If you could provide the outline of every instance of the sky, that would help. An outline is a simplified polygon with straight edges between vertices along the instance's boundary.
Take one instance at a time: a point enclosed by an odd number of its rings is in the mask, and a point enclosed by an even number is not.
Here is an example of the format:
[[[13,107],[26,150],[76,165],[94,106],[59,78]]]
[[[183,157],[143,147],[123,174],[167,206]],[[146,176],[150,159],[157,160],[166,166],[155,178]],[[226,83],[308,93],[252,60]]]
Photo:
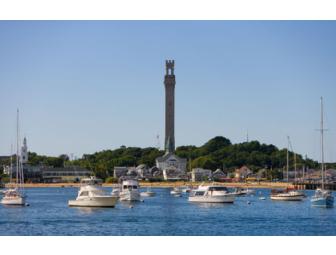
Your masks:
[[[156,147],[158,134],[162,149],[164,138],[164,87],[165,59],[174,59],[176,80],[175,99],[175,135],[176,145],[201,145],[217,135],[227,137],[234,143],[245,142],[248,131],[249,139],[286,148],[289,135],[294,150],[316,160],[320,159],[320,135],[317,130],[320,125],[320,96],[324,97],[325,128],[329,129],[325,134],[325,159],[330,162],[336,162],[336,21],[0,21],[0,155],[10,155],[11,143],[15,144],[16,108],[20,108],[20,124],[21,136],[27,136],[29,150],[45,155],[72,154],[77,157],[105,149],[115,149],[121,146]]]

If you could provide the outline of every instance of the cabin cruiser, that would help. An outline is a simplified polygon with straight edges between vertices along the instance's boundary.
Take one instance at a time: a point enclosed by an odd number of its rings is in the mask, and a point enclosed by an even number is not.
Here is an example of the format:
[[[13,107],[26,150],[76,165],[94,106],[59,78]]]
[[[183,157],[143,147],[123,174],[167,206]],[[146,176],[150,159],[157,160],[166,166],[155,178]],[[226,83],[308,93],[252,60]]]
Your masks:
[[[69,200],[68,204],[69,206],[78,207],[114,207],[117,201],[118,197],[116,196],[110,195],[105,192],[102,188],[102,180],[94,177],[89,177],[91,178],[85,178],[81,180],[81,185],[76,200]]]
[[[208,203],[233,203],[235,199],[235,194],[230,192],[229,191],[226,187],[222,186],[214,186],[216,185],[206,186],[201,185],[196,189],[191,191],[190,195],[188,200],[191,202]]]
[[[122,183],[122,187],[120,193],[119,192],[119,197],[120,201],[140,201],[140,199],[139,184],[137,180],[124,180]]]
[[[312,206],[317,207],[324,207],[329,208],[333,207],[334,202],[334,198],[331,191],[322,189],[317,189],[315,192],[314,196],[311,199]]]
[[[8,189],[4,191],[3,190],[3,195],[4,195],[0,203],[6,205],[25,205],[25,199],[24,195],[21,194],[17,188],[10,188],[12,189]]]
[[[272,200],[285,201],[302,201],[305,196],[305,194],[301,191],[295,189],[289,188],[284,189],[286,190],[271,190],[271,198]]]
[[[182,191],[179,187],[175,187],[174,189],[170,191],[170,194],[174,196],[182,196]]]

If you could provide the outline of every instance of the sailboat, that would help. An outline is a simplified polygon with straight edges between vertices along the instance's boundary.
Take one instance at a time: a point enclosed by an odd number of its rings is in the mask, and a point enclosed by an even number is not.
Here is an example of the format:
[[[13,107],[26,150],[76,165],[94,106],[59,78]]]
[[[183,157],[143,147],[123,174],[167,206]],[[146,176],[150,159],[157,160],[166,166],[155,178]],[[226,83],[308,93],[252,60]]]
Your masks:
[[[23,187],[24,180],[22,164],[20,155],[19,154],[19,110],[17,110],[17,142],[16,163],[16,178],[15,183],[12,183],[12,175],[13,169],[12,165],[12,161],[11,159],[10,176],[10,188],[9,188],[3,192],[4,195],[0,203],[6,205],[15,205],[22,206],[26,205]]]
[[[272,200],[285,201],[302,201],[305,196],[303,192],[292,188],[287,187],[286,189],[282,190],[271,190],[271,196],[270,196]],[[290,141],[289,137],[287,137],[288,141],[287,154],[287,164],[286,168],[287,172],[287,184],[289,180],[289,147],[292,147]],[[296,177],[296,155],[294,152],[295,170],[295,179]]]
[[[325,174],[324,153],[324,138],[323,117],[323,99],[321,96],[321,126],[320,130],[321,136],[321,175],[322,183],[321,188],[317,188],[314,195],[311,199],[311,202],[312,206],[319,207],[324,207],[328,208],[333,207],[334,201],[334,197],[332,196],[332,192],[328,190],[325,190],[324,184],[325,178]]]

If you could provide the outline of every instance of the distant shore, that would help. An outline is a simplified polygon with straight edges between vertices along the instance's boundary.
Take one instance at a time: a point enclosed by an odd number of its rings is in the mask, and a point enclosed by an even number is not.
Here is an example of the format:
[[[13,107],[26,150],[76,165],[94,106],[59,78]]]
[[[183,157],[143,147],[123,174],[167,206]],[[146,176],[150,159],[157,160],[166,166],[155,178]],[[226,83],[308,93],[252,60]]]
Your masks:
[[[252,182],[244,183],[246,182],[230,183],[223,183],[215,182],[215,184],[224,186],[229,187],[257,188],[267,188],[271,189],[276,188],[282,188],[291,187],[294,185],[288,183],[280,182]],[[166,188],[178,187],[189,186],[195,187],[199,186],[202,182],[140,182],[140,187]],[[81,185],[78,183],[25,183],[23,187],[30,188],[41,188],[56,187],[54,188],[61,187],[78,187]],[[110,183],[104,183],[103,186],[106,187],[112,187],[118,184]],[[213,184],[214,182],[203,182],[203,184]]]

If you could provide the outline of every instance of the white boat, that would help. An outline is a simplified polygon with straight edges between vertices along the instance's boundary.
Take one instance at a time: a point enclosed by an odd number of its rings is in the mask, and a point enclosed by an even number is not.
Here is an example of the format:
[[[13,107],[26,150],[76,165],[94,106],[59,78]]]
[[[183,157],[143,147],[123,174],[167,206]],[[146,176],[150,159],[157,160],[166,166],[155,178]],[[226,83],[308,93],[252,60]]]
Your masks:
[[[284,190],[272,190],[271,193],[271,198],[272,200],[285,201],[299,201],[303,200],[305,196],[303,192],[298,190],[288,188]]]
[[[321,97],[321,125],[320,129],[321,139],[321,175],[322,183],[321,188],[318,188],[315,192],[314,196],[311,198],[311,202],[312,206],[317,207],[322,207],[329,208],[333,207],[334,203],[334,198],[331,191],[327,190],[325,190],[324,185],[325,174],[324,153],[324,140],[323,113],[323,98]]]
[[[1,204],[8,205],[16,205],[23,206],[27,203],[25,203],[25,198],[17,188],[12,188],[14,189],[8,189],[3,192],[3,196],[4,195],[1,201]]]
[[[174,189],[170,191],[170,194],[174,196],[180,196],[178,197],[182,196],[182,191],[179,187],[175,187]]]
[[[280,190],[273,189],[270,196],[271,200],[280,201],[302,201],[305,197],[305,195],[303,191],[287,187],[286,189]],[[286,162],[287,160],[286,167],[286,181],[288,184],[289,180],[289,147],[291,148],[294,154],[294,163],[295,181],[296,179],[296,154],[293,150],[290,140],[289,136],[287,136],[288,146],[287,144],[286,157]]]
[[[213,185],[209,186],[205,186],[201,185],[196,189],[191,191],[191,192],[188,199],[190,202],[207,203],[233,203],[235,199],[235,195],[234,194],[229,192],[229,191],[226,187],[222,186],[215,186]]]
[[[311,199],[312,206],[317,207],[322,207],[329,208],[333,207],[334,202],[334,198],[331,191],[321,189],[317,189],[315,192],[314,196]]]
[[[147,190],[143,192],[140,193],[141,196],[146,197],[151,197],[155,196],[156,193],[155,192],[150,189],[152,188],[147,188]]]
[[[119,195],[120,201],[140,201],[140,199],[139,184],[137,180],[124,180],[122,183],[122,187]]]
[[[117,201],[118,197],[107,194],[102,188],[102,180],[98,179],[94,177],[89,177],[91,178],[85,178],[81,180],[81,185],[76,200],[70,200],[68,201],[68,205],[74,207],[114,207]]]
[[[6,205],[13,205],[22,206],[26,205],[25,197],[24,192],[23,186],[24,182],[24,177],[22,164],[21,160],[21,156],[19,152],[19,147],[20,149],[19,142],[19,110],[17,110],[17,141],[16,150],[17,148],[16,157],[16,174],[15,183],[12,183],[12,174],[13,170],[12,157],[12,152],[10,160],[11,158],[10,174],[9,172],[10,178],[10,182],[9,186],[12,187],[8,189],[4,191],[3,192],[3,197],[0,203]]]
[[[119,198],[120,194],[121,187],[119,185],[117,186],[113,186],[111,194],[113,196],[115,196]]]
[[[241,196],[253,194],[255,193],[255,191],[251,189],[238,187],[236,189],[235,187],[233,194],[237,196]]]

